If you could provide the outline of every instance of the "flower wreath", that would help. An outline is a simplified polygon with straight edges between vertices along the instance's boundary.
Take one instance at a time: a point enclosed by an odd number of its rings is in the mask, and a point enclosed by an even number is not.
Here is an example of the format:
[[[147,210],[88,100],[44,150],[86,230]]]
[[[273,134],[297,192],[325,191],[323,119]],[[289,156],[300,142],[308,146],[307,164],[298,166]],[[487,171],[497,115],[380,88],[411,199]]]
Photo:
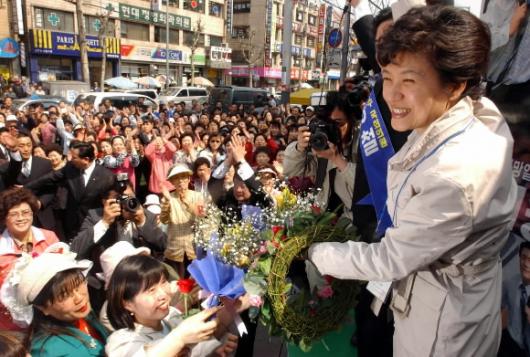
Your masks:
[[[314,242],[342,242],[356,239],[355,229],[347,219],[336,220],[335,214],[329,213],[311,212],[313,213],[302,213],[293,218],[292,226],[287,230],[280,227],[274,227],[267,233],[270,237],[266,244],[266,253],[262,254],[246,276],[245,289],[252,294],[263,294],[260,319],[263,324],[267,326],[271,335],[282,336],[285,341],[298,345],[304,351],[309,350],[313,342],[320,340],[325,334],[339,327],[350,309],[355,306],[360,285],[357,281],[339,280],[325,275],[320,285],[312,289],[299,291],[289,281],[288,275],[293,262],[301,260],[300,255]]]

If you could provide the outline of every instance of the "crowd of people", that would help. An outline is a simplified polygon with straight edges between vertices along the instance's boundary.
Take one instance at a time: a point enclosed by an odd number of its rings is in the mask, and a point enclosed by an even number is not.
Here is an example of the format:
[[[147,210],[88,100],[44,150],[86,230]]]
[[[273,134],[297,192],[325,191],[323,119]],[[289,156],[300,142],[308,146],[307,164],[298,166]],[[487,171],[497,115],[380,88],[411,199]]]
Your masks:
[[[22,111],[14,109],[11,96],[5,96],[0,107],[0,300],[0,332],[0,345],[5,349],[27,351],[36,356],[79,355],[140,356],[252,356],[256,325],[247,319],[248,297],[223,301],[223,307],[211,308],[186,318],[175,281],[188,276],[187,266],[203,254],[193,246],[193,224],[210,203],[237,219],[244,204],[266,207],[275,205],[277,184],[292,177],[307,177],[325,209],[351,219],[361,237],[359,242],[315,244],[306,254],[320,272],[340,278],[393,282],[392,299],[373,297],[369,285],[362,290],[356,310],[357,333],[352,340],[363,356],[495,355],[500,344],[501,270],[499,252],[508,235],[516,201],[516,186],[511,173],[512,136],[496,104],[481,96],[481,81],[488,69],[490,34],[486,26],[467,11],[444,6],[428,6],[410,10],[397,21],[389,9],[355,26],[368,26],[371,47],[357,34],[376,75],[368,81],[362,76],[346,80],[337,92],[329,92],[321,108],[291,106],[270,101],[261,112],[252,106],[169,102],[155,110],[138,104],[116,109],[109,100],[96,107],[85,101],[73,106],[62,102],[45,110],[39,103]],[[381,163],[373,160],[376,136],[366,125],[363,108],[373,103],[380,149],[391,146],[393,158]],[[249,334],[238,338],[233,321],[241,312]],[[387,179],[387,187],[374,193],[373,177]],[[375,205],[376,194],[387,202],[381,210]],[[373,205],[360,203],[371,194]],[[527,348],[515,338],[521,353]],[[389,224],[381,224],[388,213]]]

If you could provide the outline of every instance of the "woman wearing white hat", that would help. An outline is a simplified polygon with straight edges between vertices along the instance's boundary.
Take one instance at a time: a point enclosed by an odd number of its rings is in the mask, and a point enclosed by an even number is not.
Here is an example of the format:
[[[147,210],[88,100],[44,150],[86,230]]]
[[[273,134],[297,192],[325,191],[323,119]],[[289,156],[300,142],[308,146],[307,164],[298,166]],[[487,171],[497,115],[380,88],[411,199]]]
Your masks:
[[[190,178],[193,172],[184,164],[176,164],[169,170],[168,179],[175,188],[171,194],[164,188],[163,190],[162,209],[160,217],[161,222],[168,225],[168,239],[165,254],[166,262],[170,265],[175,268],[180,278],[184,278],[186,274],[186,268],[192,259],[196,258],[195,251],[193,245],[193,229],[192,227],[196,217],[203,214],[204,206],[203,196],[200,192],[196,192],[189,189]]]
[[[89,260],[75,261],[76,253],[70,252],[67,245],[63,243],[58,243],[36,258],[23,254],[19,259],[1,289],[1,297],[3,304],[7,306],[14,319],[31,325],[31,355],[36,356],[104,356],[104,348],[108,334],[106,330],[98,321],[91,309],[86,278],[86,274],[93,264]]]

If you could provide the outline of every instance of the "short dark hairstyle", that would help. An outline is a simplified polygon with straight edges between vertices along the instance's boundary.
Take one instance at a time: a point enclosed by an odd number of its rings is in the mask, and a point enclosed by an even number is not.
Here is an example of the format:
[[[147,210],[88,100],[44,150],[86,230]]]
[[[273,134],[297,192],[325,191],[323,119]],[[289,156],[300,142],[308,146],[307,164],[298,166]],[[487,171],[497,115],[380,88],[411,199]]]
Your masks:
[[[180,140],[181,144],[182,142],[185,137],[190,137],[193,143],[194,139],[194,138],[192,134],[189,133],[185,133],[180,136]]]
[[[94,149],[92,145],[88,143],[77,141],[73,142],[70,148],[73,149],[77,149],[79,152],[79,158],[86,158],[92,161],[95,159],[95,153]]]
[[[61,155],[63,155],[63,148],[59,145],[55,143],[52,143],[45,146],[45,151],[47,155],[51,152],[55,152],[54,151],[60,154]]]
[[[27,203],[31,209],[34,214],[39,211],[39,205],[37,197],[29,190],[25,188],[18,188],[14,187],[6,190],[0,193],[0,225],[4,226],[6,218],[10,209],[23,203]]]
[[[253,157],[254,157],[254,161],[255,160],[258,154],[263,153],[267,154],[270,160],[271,158],[272,160],[270,150],[266,147],[259,147],[255,149]]]
[[[211,168],[211,164],[209,160],[207,158],[203,157],[199,157],[194,161],[193,168],[193,172],[196,173],[199,167],[205,165],[209,168]]]
[[[152,257],[143,255],[135,255],[124,258],[116,267],[110,279],[107,294],[108,305],[107,306],[107,313],[110,323],[116,330],[124,328],[134,329],[134,317],[124,308],[124,301],[131,301],[135,296],[160,282],[163,278],[168,279],[169,275],[162,263]]]
[[[392,9],[389,7],[385,8],[384,8],[374,17],[373,26],[374,33],[376,32],[378,27],[384,22],[393,19]]]
[[[380,64],[385,66],[393,62],[397,56],[403,53],[417,53],[424,54],[433,67],[438,72],[441,82],[447,84],[457,84],[466,83],[466,88],[462,96],[469,96],[474,99],[478,99],[481,95],[481,81],[487,72],[491,38],[489,30],[483,22],[466,10],[448,6],[427,6],[412,9],[395,22],[391,29],[385,33],[377,46],[377,57]]]

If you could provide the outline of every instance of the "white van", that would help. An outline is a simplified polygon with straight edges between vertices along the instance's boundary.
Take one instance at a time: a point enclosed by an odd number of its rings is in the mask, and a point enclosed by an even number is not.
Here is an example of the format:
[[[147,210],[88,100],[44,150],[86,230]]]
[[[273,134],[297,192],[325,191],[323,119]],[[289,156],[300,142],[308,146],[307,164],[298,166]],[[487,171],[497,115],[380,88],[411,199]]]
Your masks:
[[[144,95],[122,92],[91,92],[81,94],[74,100],[74,105],[78,105],[82,101],[88,102],[88,103],[93,105],[97,109],[106,99],[110,100],[112,106],[116,108],[121,109],[132,104],[148,106],[153,108],[153,112],[158,111],[158,105],[156,101]]]
[[[195,100],[202,104],[204,103],[208,103],[209,96],[208,92],[205,88],[195,87],[169,87],[161,92],[159,97],[160,103],[167,104],[172,101],[176,103],[184,101],[188,107],[191,106],[192,101]]]

